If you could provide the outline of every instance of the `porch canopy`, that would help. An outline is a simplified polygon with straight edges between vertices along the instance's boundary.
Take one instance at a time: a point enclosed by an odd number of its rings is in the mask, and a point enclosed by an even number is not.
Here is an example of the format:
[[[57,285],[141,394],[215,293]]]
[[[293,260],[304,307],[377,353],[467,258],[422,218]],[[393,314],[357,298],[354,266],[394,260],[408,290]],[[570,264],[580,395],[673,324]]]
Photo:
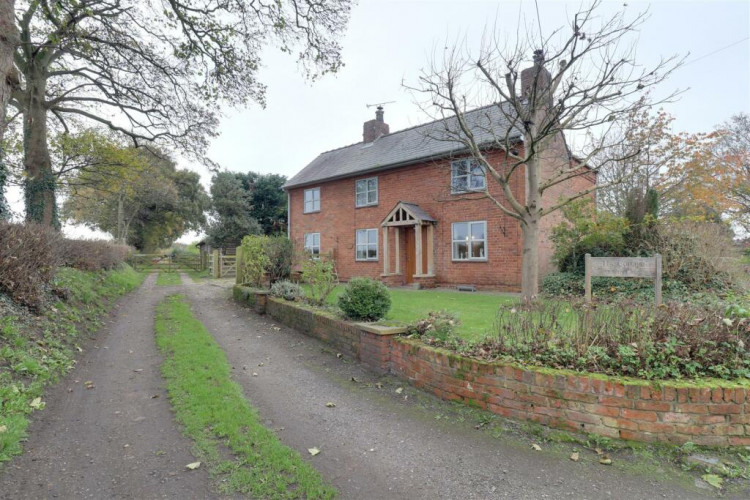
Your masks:
[[[413,257],[416,265],[414,277],[434,277],[434,225],[438,222],[417,205],[405,202],[399,202],[385,218],[381,225],[383,229],[383,263],[384,267],[383,276],[397,275],[401,274],[400,242],[402,229],[414,229],[415,233],[415,253]],[[395,270],[390,272],[388,237],[390,227],[394,227],[395,245]],[[427,234],[426,243],[426,254],[427,258],[426,270],[423,262],[422,227],[426,227]],[[407,256],[408,260],[413,256]]]

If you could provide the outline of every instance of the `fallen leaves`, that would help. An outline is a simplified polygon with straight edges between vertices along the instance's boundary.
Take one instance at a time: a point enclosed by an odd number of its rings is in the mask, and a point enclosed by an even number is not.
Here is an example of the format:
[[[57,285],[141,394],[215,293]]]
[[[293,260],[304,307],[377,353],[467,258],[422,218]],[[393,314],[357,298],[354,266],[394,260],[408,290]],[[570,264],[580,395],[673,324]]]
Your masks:
[[[535,450],[536,451],[541,451],[542,449],[538,444],[534,443],[532,445],[531,443],[531,448]]]
[[[333,408],[336,407],[336,404],[332,402],[327,402],[325,406],[329,408]]]
[[[314,448],[309,448],[308,451],[311,454],[309,455],[315,456],[321,453],[321,451],[316,447],[312,447]]]
[[[704,474],[701,478],[707,483],[717,489],[722,489],[723,485],[723,479],[719,476],[715,474]]]
[[[612,465],[612,460],[607,454],[603,454],[600,459],[599,462],[600,464],[605,465]]]
[[[396,394],[401,394],[403,392],[403,388],[401,387],[400,387],[395,390]]]
[[[44,403],[42,401],[40,397],[35,397],[29,404],[30,407],[38,410],[43,408],[44,407]]]
[[[0,425],[0,434],[7,432],[7,426],[5,425]]]
[[[579,454],[578,452],[574,452],[569,457],[571,461],[578,462],[579,460]]]
[[[95,388],[95,386],[93,382],[89,380],[89,381],[84,382],[84,385],[86,389],[91,389]]]
[[[194,470],[199,468],[202,462],[198,461],[186,465],[186,468],[190,470]]]

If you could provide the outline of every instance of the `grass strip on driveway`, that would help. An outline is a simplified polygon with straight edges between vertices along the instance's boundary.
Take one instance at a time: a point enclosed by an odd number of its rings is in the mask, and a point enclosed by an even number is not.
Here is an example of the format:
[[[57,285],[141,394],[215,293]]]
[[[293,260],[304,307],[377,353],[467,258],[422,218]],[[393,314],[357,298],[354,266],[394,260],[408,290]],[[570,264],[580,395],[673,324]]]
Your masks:
[[[257,412],[245,398],[239,385],[231,380],[231,368],[224,353],[200,321],[194,317],[183,295],[172,295],[158,306],[155,327],[157,344],[165,356],[162,372],[166,379],[169,397],[178,421],[184,426],[185,432],[195,443],[194,452],[218,480],[219,488],[223,493],[240,492],[258,498],[289,499],[327,499],[336,496],[336,490],[327,484],[316,470],[301,458],[298,452],[282,444],[274,433],[261,425]],[[225,458],[222,447],[230,451],[235,455],[230,459]]]
[[[179,273],[175,272],[159,272],[156,284],[159,285],[164,286],[181,285],[181,279]]]

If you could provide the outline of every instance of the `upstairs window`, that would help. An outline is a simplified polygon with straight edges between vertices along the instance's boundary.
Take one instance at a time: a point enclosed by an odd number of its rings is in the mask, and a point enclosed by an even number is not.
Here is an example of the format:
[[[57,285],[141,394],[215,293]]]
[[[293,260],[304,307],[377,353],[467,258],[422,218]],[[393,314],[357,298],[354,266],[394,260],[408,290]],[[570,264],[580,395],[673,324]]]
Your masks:
[[[369,260],[378,260],[378,229],[364,229],[356,231],[356,260],[362,261]]]
[[[377,205],[378,203],[378,179],[376,178],[360,179],[356,181],[356,207],[361,207]]]
[[[304,250],[310,254],[313,259],[319,258],[320,254],[320,233],[308,233],[304,235]]]
[[[455,160],[451,164],[451,189],[452,193],[460,193],[474,191],[483,191],[486,187],[485,173],[483,167],[475,160],[471,159]]]
[[[452,256],[453,260],[458,261],[480,260],[481,261],[487,260],[486,221],[475,221],[471,222],[461,222],[452,224]]]
[[[320,188],[308,189],[304,191],[304,213],[316,212],[320,211]]]

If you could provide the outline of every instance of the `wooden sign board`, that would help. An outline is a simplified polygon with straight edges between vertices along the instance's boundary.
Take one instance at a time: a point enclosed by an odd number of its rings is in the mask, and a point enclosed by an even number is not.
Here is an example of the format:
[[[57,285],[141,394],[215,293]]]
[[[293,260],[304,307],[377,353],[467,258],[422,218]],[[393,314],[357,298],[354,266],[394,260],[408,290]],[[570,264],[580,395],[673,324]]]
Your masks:
[[[591,301],[591,279],[593,276],[614,277],[629,277],[652,278],[655,280],[655,298],[657,307],[662,303],[662,262],[661,255],[657,254],[653,257],[644,258],[642,257],[628,258],[610,257],[593,257],[589,254],[585,254],[585,294],[587,303]]]

